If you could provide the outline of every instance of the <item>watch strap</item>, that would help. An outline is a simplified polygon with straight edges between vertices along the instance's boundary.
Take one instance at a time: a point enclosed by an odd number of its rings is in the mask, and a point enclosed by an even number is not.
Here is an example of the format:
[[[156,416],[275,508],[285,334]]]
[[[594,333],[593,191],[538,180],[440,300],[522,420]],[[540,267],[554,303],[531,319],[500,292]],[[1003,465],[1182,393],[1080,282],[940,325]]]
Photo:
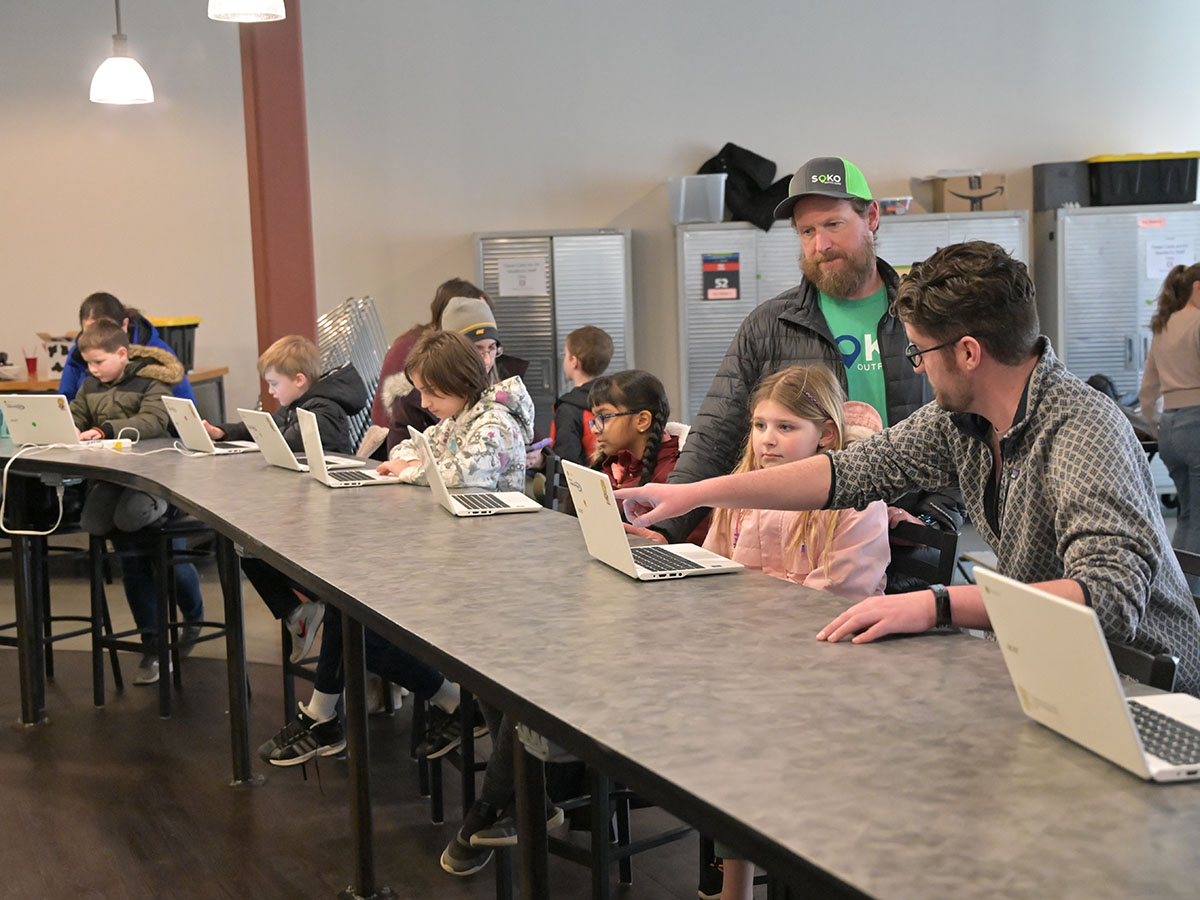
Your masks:
[[[933,584],[930,588],[935,600],[936,627],[950,626],[952,622],[951,602],[949,590],[943,584]]]

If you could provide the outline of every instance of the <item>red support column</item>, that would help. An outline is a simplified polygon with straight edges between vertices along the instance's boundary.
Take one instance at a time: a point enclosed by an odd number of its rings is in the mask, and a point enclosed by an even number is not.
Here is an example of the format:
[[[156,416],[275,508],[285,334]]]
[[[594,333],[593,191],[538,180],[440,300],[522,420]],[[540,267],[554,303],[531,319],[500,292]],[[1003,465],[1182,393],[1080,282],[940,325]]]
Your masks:
[[[299,333],[315,340],[316,316],[315,275],[300,14],[300,2],[286,0],[287,18],[278,22],[239,25],[242,68],[258,342],[260,352],[284,334]]]

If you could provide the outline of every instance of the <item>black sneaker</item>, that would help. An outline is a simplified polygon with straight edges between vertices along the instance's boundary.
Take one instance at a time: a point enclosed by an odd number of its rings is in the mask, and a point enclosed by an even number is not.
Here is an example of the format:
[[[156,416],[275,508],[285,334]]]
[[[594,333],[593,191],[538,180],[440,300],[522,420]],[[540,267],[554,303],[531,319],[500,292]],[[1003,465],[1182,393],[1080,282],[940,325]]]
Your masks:
[[[470,844],[475,847],[494,847],[517,846],[518,840],[515,807],[511,806],[505,809],[503,816],[490,826],[479,829],[470,835]],[[555,828],[563,824],[565,820],[565,812],[547,799],[545,809],[547,830]]]
[[[478,848],[471,846],[463,836],[461,828],[451,840],[441,855],[440,864],[444,871],[450,874],[462,877],[474,874],[487,865],[493,855],[493,850],[489,848]]]
[[[699,900],[720,900],[723,887],[723,868],[720,858],[708,863],[701,869],[698,890]]]
[[[448,713],[435,705],[430,705],[425,735],[414,751],[417,759],[437,759],[461,745],[461,729],[460,714],[458,710],[453,713]],[[474,736],[478,738],[487,734],[487,726],[480,711],[477,707],[474,711]]]
[[[333,756],[342,752],[346,746],[344,732],[336,716],[325,722],[317,722],[301,710],[297,718],[284,727],[275,737],[260,746],[258,753],[262,760],[273,765],[286,767],[301,764],[315,756]]]

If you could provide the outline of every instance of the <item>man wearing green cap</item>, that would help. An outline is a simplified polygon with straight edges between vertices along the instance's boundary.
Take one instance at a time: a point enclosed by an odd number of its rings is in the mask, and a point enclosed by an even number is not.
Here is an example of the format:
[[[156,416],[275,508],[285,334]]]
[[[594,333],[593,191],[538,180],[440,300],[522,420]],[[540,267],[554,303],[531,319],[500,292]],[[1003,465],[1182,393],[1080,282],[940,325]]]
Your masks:
[[[825,364],[837,373],[850,399],[867,402],[878,411],[885,425],[901,421],[933,397],[927,381],[903,357],[908,339],[901,324],[889,311],[899,279],[892,267],[876,257],[874,243],[880,213],[861,170],[841,157],[817,157],[804,164],[791,180],[788,197],[775,208],[776,220],[790,220],[800,239],[802,283],[756,308],[741,324],[701,407],[669,482],[691,482],[728,473],[736,462],[749,427],[748,397],[762,378],[789,365]],[[930,515],[942,524],[957,529],[955,500],[925,497],[898,504],[914,512]],[[672,541],[683,541],[707,510],[700,510],[656,526]]]

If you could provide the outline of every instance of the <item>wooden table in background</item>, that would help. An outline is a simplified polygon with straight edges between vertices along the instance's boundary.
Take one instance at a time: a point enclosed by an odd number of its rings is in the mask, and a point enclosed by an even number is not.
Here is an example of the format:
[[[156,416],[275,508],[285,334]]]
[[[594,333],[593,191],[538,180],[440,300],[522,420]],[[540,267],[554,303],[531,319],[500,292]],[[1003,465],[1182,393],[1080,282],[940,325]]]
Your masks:
[[[187,376],[197,396],[197,407],[202,416],[214,422],[227,422],[223,381],[224,376],[228,374],[229,368],[221,366],[215,367],[196,368],[188,372]],[[59,387],[59,378],[40,378],[35,380],[26,379],[18,380],[0,380],[0,393],[18,393],[57,392]]]

